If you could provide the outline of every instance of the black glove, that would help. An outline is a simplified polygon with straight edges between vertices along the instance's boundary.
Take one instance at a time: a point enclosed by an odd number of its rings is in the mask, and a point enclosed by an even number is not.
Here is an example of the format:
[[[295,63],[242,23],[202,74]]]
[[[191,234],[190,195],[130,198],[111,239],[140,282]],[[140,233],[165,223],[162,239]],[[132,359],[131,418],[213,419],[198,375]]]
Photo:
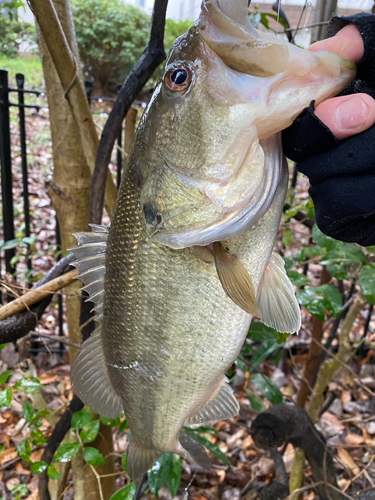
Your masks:
[[[288,129],[284,130],[282,135],[284,154],[298,163],[298,170],[308,176],[311,184],[309,192],[314,202],[317,225],[322,232],[334,238],[347,242],[355,242],[364,246],[375,245],[375,125],[366,131],[338,142],[327,126],[322,123],[314,113],[314,101],[309,108],[305,109]],[[357,67],[357,76],[340,95],[347,95],[357,93],[366,93],[375,98],[375,15],[363,13],[351,16],[332,19],[327,30],[328,37],[334,35],[347,24],[354,23],[363,37],[365,49],[363,57]]]

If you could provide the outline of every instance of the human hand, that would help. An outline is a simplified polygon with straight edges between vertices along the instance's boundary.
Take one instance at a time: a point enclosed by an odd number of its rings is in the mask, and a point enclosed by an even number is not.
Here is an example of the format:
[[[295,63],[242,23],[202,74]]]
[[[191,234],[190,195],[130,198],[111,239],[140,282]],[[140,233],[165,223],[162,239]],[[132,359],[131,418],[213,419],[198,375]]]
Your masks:
[[[365,131],[375,123],[375,100],[367,94],[361,93],[351,95],[338,97],[329,99],[318,105],[315,109],[315,114],[331,131],[338,140],[344,139],[358,133]],[[361,35],[357,27],[353,24],[348,24],[333,37],[315,43],[307,49],[311,51],[327,50],[347,59],[351,60],[358,64],[364,56],[364,43]]]
[[[324,233],[336,239],[365,245],[375,245],[375,57],[375,15],[362,13],[344,18],[334,18],[328,28],[328,34],[334,36],[311,46],[309,50],[329,50],[337,54],[353,60],[357,63],[357,76],[338,97],[326,100],[314,109],[314,103],[304,110],[282,134],[283,148],[285,155],[296,162],[298,170],[307,176],[310,182],[309,192],[314,202],[316,223]]]

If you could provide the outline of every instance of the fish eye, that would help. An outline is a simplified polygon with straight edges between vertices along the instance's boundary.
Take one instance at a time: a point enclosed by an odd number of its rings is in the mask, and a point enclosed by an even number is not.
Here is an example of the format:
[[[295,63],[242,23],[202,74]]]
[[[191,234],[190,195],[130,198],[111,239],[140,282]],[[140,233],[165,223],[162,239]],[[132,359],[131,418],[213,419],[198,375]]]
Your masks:
[[[181,92],[187,89],[191,83],[192,77],[192,70],[187,66],[181,65],[176,67],[175,67],[166,73],[164,80],[165,84],[170,91],[177,92]]]

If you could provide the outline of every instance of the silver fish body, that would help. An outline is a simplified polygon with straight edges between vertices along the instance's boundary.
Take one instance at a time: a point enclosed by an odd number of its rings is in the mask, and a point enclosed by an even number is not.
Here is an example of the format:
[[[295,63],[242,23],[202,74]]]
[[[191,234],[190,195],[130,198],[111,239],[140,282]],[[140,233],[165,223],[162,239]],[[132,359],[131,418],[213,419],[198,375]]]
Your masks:
[[[73,366],[72,379],[75,392],[97,412],[115,418],[123,408],[132,434],[128,452],[127,470],[131,477],[138,477],[165,451],[174,452],[203,466],[210,466],[204,448],[182,431],[182,427],[206,424],[236,415],[239,407],[224,375],[238,355],[254,314],[261,315],[264,323],[284,332],[296,332],[300,324],[300,314],[293,287],[286,275],[281,257],[272,254],[286,193],[288,172],[281,148],[279,131],[314,97],[322,99],[340,90],[354,74],[353,67],[335,56],[309,55],[299,69],[295,58],[288,58],[288,45],[267,37],[260,43],[246,21],[246,0],[236,0],[231,17],[231,1],[205,0],[200,21],[175,43],[167,62],[164,78],[159,84],[141,121],[124,171],[115,212],[110,229],[95,225],[93,232],[77,235],[78,245],[73,250],[79,260],[75,264],[91,300],[96,304],[100,326],[83,346]],[[288,61],[301,80],[294,86]],[[310,81],[314,95],[308,96],[304,88]],[[254,57],[246,56],[241,39]],[[281,68],[272,68],[272,53],[276,54],[275,65]],[[266,54],[265,63],[261,64],[262,47]],[[294,102],[286,82],[294,91]]]

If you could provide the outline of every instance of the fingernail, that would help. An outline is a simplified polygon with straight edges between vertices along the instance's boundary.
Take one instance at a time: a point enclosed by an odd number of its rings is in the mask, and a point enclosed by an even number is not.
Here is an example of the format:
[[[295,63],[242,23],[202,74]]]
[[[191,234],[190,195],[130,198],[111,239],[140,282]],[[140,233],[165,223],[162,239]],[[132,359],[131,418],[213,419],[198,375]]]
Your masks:
[[[361,127],[365,122],[367,118],[369,111],[367,104],[359,97],[353,97],[355,96],[349,98],[343,102],[337,107],[335,116],[337,124],[341,129],[357,129]]]

